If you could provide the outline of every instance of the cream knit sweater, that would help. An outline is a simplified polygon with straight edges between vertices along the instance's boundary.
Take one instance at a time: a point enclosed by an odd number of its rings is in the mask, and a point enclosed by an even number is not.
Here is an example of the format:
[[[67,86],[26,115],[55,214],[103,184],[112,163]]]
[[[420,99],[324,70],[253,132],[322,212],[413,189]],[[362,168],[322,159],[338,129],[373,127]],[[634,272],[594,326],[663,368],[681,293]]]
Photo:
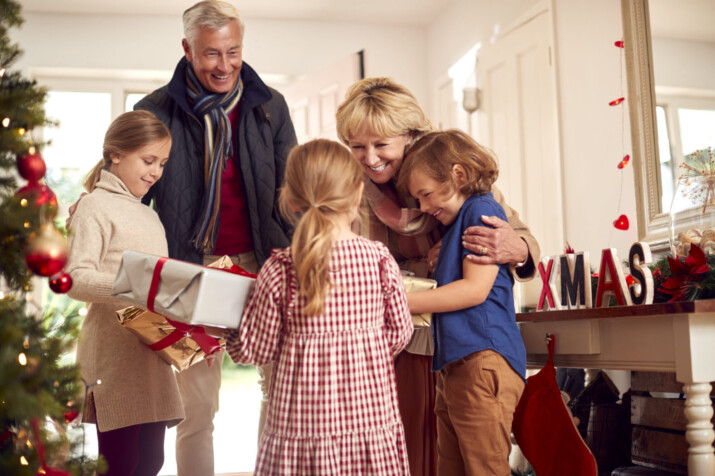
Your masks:
[[[129,331],[119,324],[115,312],[129,304],[111,298],[111,290],[124,250],[134,250],[166,257],[168,253],[164,230],[156,213],[131,194],[120,179],[108,171],[103,171],[94,191],[80,200],[72,219],[69,242],[70,252],[66,270],[74,281],[69,294],[71,298],[90,303],[88,313],[83,323],[78,347],[77,358],[83,377],[88,384],[100,379],[102,383],[91,388],[85,406],[84,421],[97,423],[99,430],[103,432],[137,424],[165,421],[169,427],[177,424],[185,417],[173,369]],[[97,414],[92,411],[92,400]]]

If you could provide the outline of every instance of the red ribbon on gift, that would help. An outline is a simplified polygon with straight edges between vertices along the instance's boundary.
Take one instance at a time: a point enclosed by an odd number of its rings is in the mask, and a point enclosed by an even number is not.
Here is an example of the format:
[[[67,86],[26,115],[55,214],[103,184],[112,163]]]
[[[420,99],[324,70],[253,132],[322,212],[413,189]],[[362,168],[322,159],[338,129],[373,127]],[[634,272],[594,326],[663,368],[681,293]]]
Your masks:
[[[148,346],[151,350],[156,351],[164,349],[172,345],[180,340],[185,336],[192,338],[208,356],[220,350],[221,347],[217,339],[207,334],[202,326],[195,326],[180,322],[171,320],[164,316],[169,324],[176,328],[173,332],[155,343]],[[160,258],[155,266],[147,300],[147,310],[154,312],[154,303],[158,288],[160,279],[161,271],[168,258]]]
[[[215,269],[223,271],[242,276],[250,278],[255,279],[257,278],[257,274],[249,272],[245,270],[239,266],[234,264],[229,268],[210,268]]]

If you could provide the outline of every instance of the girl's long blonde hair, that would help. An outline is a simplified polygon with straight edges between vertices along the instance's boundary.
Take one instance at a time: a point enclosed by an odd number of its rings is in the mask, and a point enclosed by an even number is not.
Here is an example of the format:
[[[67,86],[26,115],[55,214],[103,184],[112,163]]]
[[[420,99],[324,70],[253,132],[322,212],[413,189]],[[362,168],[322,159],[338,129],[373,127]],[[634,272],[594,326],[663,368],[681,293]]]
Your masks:
[[[337,142],[323,139],[317,139],[295,147],[288,156],[283,186],[280,195],[279,204],[282,214],[297,225],[293,236],[291,245],[297,276],[299,292],[305,299],[304,315],[319,315],[323,313],[326,297],[331,284],[329,268],[334,225],[329,216],[351,213],[356,207],[363,179],[363,174],[359,164],[348,150]]]
[[[99,179],[102,170],[109,170],[112,164],[111,156],[131,153],[155,141],[170,138],[170,133],[166,126],[152,113],[144,110],[124,112],[116,118],[110,125],[105,135],[103,146],[103,157],[87,175],[83,184],[88,193],[93,191]]]

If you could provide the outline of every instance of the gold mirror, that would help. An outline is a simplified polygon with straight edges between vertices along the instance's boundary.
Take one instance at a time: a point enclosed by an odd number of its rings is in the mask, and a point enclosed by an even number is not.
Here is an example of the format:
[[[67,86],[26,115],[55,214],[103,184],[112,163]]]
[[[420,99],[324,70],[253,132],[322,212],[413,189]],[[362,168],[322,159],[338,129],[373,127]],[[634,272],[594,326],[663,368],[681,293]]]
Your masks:
[[[655,251],[668,251],[671,215],[670,205],[683,170],[680,166],[686,155],[709,146],[715,148],[715,28],[712,23],[715,16],[715,3],[710,0],[694,0],[683,2],[676,0],[622,0],[622,9],[632,146],[632,161],[634,169],[638,218],[639,240],[650,242]],[[698,220],[696,210],[688,210],[674,215],[675,222],[679,227]],[[665,64],[664,58],[676,58],[678,65]]]

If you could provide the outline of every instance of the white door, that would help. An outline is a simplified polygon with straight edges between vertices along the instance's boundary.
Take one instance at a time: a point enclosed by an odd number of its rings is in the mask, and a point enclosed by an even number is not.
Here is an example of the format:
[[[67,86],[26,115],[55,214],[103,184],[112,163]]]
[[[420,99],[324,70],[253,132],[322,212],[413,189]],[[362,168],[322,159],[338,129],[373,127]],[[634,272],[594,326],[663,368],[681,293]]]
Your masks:
[[[335,113],[340,103],[344,100],[345,94],[350,85],[361,78],[363,69],[362,52],[350,55],[322,70],[301,79],[288,87],[282,90],[288,104],[299,144],[315,138],[325,138],[337,140]]]
[[[454,97],[454,80],[447,75],[435,81],[436,107],[435,109],[437,114],[432,123],[440,130],[445,130],[453,128],[458,128],[471,133],[465,125],[460,122],[460,111],[459,104]]]
[[[542,255],[560,254],[564,248],[563,225],[563,206],[556,112],[555,73],[551,58],[551,15],[548,5],[540,4],[492,44],[485,45],[480,49],[477,71],[483,99],[479,112],[479,140],[494,151],[499,159],[500,171],[497,185],[505,195],[509,204],[518,211],[541,245]]]

